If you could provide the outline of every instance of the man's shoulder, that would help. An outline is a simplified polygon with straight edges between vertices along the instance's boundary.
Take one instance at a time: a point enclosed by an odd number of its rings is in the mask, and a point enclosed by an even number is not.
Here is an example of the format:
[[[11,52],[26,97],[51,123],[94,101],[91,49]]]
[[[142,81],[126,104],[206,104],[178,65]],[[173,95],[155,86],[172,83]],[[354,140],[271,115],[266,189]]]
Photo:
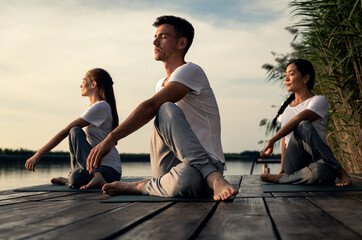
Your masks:
[[[179,73],[188,77],[189,77],[206,78],[207,80],[205,72],[203,70],[200,66],[196,64],[191,62],[187,62],[187,63],[181,66],[178,72]]]
[[[184,66],[186,67],[184,68],[193,69],[196,71],[203,71],[203,69],[199,65],[192,62],[187,62]]]

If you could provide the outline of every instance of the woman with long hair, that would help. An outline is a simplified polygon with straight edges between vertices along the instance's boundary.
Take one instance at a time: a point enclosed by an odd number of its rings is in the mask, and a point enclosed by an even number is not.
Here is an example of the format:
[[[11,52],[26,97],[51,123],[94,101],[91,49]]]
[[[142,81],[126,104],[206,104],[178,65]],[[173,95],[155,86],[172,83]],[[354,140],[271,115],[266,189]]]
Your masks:
[[[52,184],[66,185],[72,188],[79,188],[83,189],[90,188],[100,188],[107,182],[119,181],[122,173],[121,163],[119,154],[114,146],[111,151],[104,159],[100,167],[94,169],[90,174],[86,168],[86,160],[92,148],[105,139],[112,130],[117,127],[119,122],[114,93],[113,88],[113,81],[110,75],[104,69],[96,68],[87,72],[84,77],[81,86],[81,95],[89,98],[90,102],[90,107],[78,118],[70,123],[50,140],[50,141],[25,162],[25,166],[27,170],[34,171],[42,156],[50,151],[60,143],[65,138],[69,135],[69,143],[71,163],[72,170],[68,178],[63,177],[59,177],[51,179]]]
[[[273,121],[274,126],[280,114],[281,116],[281,128],[267,143],[260,155],[267,158],[273,151],[273,146],[276,141],[282,139],[282,145],[281,168],[278,174],[260,174],[261,181],[276,183],[305,184],[313,184],[318,185],[335,184],[336,176],[339,180],[337,186],[351,185],[351,179],[335,158],[331,150],[326,143],[326,128],[328,120],[328,102],[324,96],[318,95],[314,95],[312,92],[315,80],[315,73],[313,65],[309,61],[302,59],[297,59],[292,61],[287,65],[285,81],[287,90],[292,93],[279,110],[277,115]]]

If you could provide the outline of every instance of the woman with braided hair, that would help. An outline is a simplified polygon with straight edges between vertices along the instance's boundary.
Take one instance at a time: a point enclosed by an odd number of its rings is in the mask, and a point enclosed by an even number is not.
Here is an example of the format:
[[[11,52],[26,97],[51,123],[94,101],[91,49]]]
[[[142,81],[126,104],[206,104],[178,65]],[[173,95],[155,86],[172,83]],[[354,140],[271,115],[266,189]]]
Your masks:
[[[69,135],[69,143],[71,163],[72,170],[68,178],[60,177],[51,179],[52,184],[66,185],[72,188],[79,188],[83,189],[90,188],[101,188],[107,182],[119,181],[121,177],[122,168],[119,154],[115,147],[105,157],[100,167],[93,169],[92,173],[89,173],[86,168],[86,160],[92,148],[105,139],[112,130],[118,126],[118,117],[113,88],[113,82],[111,77],[106,70],[96,68],[87,72],[83,79],[81,86],[81,95],[89,98],[90,102],[90,107],[78,118],[70,123],[50,140],[49,142],[26,161],[25,166],[27,170],[34,171],[42,156],[50,151]]]
[[[268,157],[273,151],[273,146],[276,141],[282,139],[282,145],[281,168],[278,174],[260,174],[261,181],[276,183],[280,183],[320,185],[334,184],[337,176],[339,180],[335,185],[340,186],[351,185],[351,179],[335,158],[331,150],[326,143],[326,128],[328,120],[328,102],[324,96],[318,95],[314,95],[312,91],[315,79],[315,72],[313,66],[309,61],[301,59],[297,59],[292,61],[287,65],[285,81],[288,92],[293,92],[290,96],[283,104],[279,110],[277,115],[273,121],[274,126],[280,114],[281,116],[281,129],[269,140],[261,153],[261,157]]]

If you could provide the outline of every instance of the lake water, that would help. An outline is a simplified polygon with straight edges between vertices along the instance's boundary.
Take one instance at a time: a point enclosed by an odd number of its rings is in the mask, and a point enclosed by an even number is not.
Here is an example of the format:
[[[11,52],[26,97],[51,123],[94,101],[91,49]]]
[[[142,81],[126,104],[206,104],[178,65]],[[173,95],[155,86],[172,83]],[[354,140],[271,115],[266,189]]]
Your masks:
[[[30,172],[25,169],[23,162],[16,161],[16,163],[7,163],[5,164],[1,163],[0,168],[0,190],[5,190],[23,187],[50,183],[50,179],[54,177],[64,176],[67,177],[70,170],[69,164],[65,163],[48,165],[40,163],[36,168],[36,172]],[[152,173],[149,162],[122,162],[123,171],[122,176],[152,176]],[[252,162],[246,161],[228,161],[227,166],[228,170],[224,172],[224,175],[240,175],[249,174],[250,172]],[[279,169],[280,164],[269,164],[272,173],[277,173]],[[253,174],[261,174],[263,165],[259,164],[255,166]]]

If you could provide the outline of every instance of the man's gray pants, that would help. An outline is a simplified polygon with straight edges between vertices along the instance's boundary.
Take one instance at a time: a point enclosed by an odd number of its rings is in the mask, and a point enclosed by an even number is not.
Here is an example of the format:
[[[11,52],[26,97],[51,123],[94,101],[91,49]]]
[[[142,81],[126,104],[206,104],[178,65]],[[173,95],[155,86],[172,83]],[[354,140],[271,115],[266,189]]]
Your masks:
[[[220,161],[211,157],[201,144],[192,130],[182,110],[174,103],[167,102],[162,105],[157,112],[151,137],[151,166],[154,177],[143,185],[142,194],[166,197],[197,197],[211,192],[206,183],[205,179],[211,172],[218,171],[223,173],[224,168]]]
[[[287,174],[280,179],[279,183],[305,184],[314,185],[320,185],[333,184],[335,181],[337,169],[341,169],[341,166],[335,158],[331,150],[325,142],[320,137],[311,123],[307,121],[301,121],[296,127],[286,149],[283,162],[283,168],[285,173]]]

